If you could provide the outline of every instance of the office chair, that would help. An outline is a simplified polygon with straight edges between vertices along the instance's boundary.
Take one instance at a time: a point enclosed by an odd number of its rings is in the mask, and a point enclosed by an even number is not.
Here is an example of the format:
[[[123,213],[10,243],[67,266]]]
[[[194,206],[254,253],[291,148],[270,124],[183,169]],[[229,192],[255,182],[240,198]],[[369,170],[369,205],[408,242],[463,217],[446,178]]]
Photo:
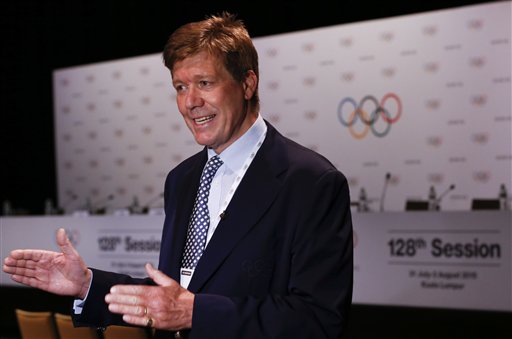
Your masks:
[[[103,339],[147,339],[150,337],[147,333],[145,328],[124,326],[111,325],[107,327],[103,334]]]
[[[40,311],[28,311],[19,309],[15,309],[16,316],[22,339],[58,339],[58,336],[54,321],[52,312]]]
[[[95,328],[85,327],[74,327],[71,316],[69,315],[58,313],[54,313],[55,322],[56,324],[60,339],[78,339],[76,338],[85,339],[99,339],[99,336]]]

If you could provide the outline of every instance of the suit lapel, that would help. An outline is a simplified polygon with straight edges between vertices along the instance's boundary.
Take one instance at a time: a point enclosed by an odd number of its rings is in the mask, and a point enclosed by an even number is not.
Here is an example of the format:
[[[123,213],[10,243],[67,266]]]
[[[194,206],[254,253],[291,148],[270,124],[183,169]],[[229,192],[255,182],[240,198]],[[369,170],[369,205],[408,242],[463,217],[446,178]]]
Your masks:
[[[284,154],[276,139],[276,131],[269,126],[267,137],[250,166],[231,200],[225,212],[226,216],[219,224],[196,268],[188,289],[193,292],[198,292],[204,284],[228,255],[241,238],[254,226],[272,203],[282,187],[278,175],[288,167]]]

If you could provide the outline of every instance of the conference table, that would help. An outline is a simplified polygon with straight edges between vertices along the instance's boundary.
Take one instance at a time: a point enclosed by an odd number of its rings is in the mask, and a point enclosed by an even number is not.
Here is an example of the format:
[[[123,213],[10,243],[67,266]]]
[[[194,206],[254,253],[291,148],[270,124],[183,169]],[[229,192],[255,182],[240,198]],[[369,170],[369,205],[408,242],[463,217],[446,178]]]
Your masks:
[[[512,232],[512,211],[415,211],[411,212],[381,212],[353,213],[354,239],[354,303],[362,304],[431,307],[483,310],[512,311]],[[127,274],[137,277],[145,277],[144,264],[150,262],[157,266],[164,215],[114,215],[94,216],[66,215],[62,216],[17,216],[0,218],[1,254],[3,259],[11,250],[18,248],[41,248],[56,251],[55,233],[58,228],[65,228],[75,246],[89,266]],[[3,271],[0,276],[0,286],[17,286]]]

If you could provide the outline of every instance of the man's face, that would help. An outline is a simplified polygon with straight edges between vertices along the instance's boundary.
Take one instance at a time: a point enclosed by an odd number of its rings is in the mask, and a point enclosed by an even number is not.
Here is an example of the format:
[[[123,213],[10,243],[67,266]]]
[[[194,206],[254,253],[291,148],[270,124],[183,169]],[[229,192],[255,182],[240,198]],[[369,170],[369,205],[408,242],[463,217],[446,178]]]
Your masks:
[[[177,92],[177,102],[178,108],[198,144],[210,147],[218,154],[240,137],[252,124],[255,120],[257,115],[248,113],[248,101],[254,93],[254,89],[252,85],[255,75],[251,74],[242,83],[234,80],[222,63],[210,54],[203,52],[176,63],[173,69],[173,85]]]

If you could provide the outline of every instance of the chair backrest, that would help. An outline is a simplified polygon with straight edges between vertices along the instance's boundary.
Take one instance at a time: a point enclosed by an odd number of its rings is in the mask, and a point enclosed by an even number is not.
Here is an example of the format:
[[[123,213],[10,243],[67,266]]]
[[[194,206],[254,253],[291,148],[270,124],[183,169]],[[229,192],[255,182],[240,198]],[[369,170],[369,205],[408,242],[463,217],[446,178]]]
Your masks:
[[[54,322],[52,312],[34,311],[28,311],[19,309],[15,309],[16,316],[22,339],[58,339],[57,331]]]
[[[147,339],[150,337],[147,333],[145,328],[112,325],[107,327],[103,334],[103,339]]]
[[[55,321],[59,335],[60,339],[78,339],[76,338],[85,339],[99,339],[99,336],[95,328],[85,327],[74,327],[71,316],[69,315],[58,313],[54,313]]]

